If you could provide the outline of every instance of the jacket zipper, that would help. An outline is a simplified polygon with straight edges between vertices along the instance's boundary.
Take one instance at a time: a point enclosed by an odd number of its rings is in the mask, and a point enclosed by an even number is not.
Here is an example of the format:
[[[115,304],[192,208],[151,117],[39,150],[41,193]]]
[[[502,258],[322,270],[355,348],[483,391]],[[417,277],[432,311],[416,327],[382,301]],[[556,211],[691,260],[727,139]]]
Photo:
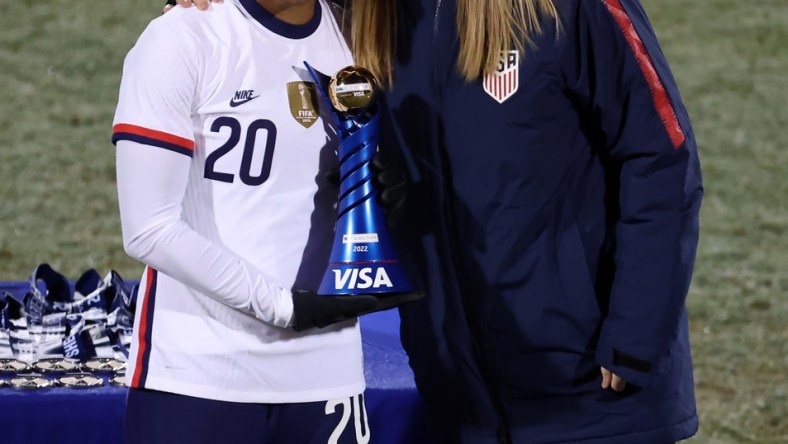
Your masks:
[[[493,406],[498,422],[496,433],[498,444],[511,444],[508,422],[505,415],[502,401],[491,387],[490,370],[484,363],[481,345],[479,341],[479,328],[476,322],[471,321],[469,317],[471,302],[467,294],[464,273],[457,273],[458,284],[465,314],[465,318],[473,340],[473,350],[477,366],[485,383],[486,392]],[[454,198],[450,192],[451,174],[446,153],[440,154],[445,150],[442,146],[438,147],[439,161],[443,164],[441,169],[444,173],[443,186],[447,204],[443,205],[443,215],[446,222],[449,251],[455,273],[461,269],[455,246],[457,237],[455,225],[451,222],[450,213],[454,206]],[[439,54],[439,28],[442,0],[436,0],[433,24],[433,48],[434,58],[433,69],[434,83],[438,97],[439,110],[438,117],[442,118],[443,105],[442,92],[440,85],[440,66],[437,62]],[[441,138],[436,136],[436,141],[443,146]]]

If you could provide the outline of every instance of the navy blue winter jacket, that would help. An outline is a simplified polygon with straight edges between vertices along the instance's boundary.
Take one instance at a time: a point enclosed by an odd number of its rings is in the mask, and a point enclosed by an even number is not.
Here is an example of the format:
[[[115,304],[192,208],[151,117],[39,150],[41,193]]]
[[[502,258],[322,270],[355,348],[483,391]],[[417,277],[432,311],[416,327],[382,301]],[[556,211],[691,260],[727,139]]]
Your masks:
[[[668,443],[693,435],[697,427],[685,302],[695,257],[702,186],[695,139],[675,82],[642,7],[637,0],[555,0],[560,20],[560,30],[546,20],[546,31],[526,53],[504,52],[499,71],[467,83],[456,70],[458,48],[454,0],[399,0],[398,45],[393,88],[387,95],[387,120],[381,133],[381,149],[401,149],[414,183],[400,228],[426,290],[426,298],[401,308],[402,336],[419,387],[446,442],[487,443],[506,437],[516,443]],[[600,365],[609,369],[629,382],[623,393],[600,389]]]

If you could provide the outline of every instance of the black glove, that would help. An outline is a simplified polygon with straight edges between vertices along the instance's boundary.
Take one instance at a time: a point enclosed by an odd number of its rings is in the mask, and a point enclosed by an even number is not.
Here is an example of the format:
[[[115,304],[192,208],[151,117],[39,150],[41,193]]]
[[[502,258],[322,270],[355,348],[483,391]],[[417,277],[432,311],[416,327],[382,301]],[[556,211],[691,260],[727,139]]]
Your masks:
[[[339,189],[340,181],[340,173],[338,165],[337,167],[329,169],[323,174],[324,179],[330,184],[335,187]]]
[[[339,322],[358,317],[360,314],[374,311],[378,303],[378,299],[370,295],[336,296],[321,296],[312,291],[300,290],[293,290],[294,313],[293,317],[294,321],[293,328],[297,331],[303,331],[315,327],[321,328]]]
[[[404,206],[410,182],[405,163],[399,156],[394,155],[386,150],[379,150],[373,157],[370,165],[372,170],[375,174],[374,183],[379,188],[378,201],[385,211],[387,222],[390,227],[394,227],[401,220],[404,210]]]
[[[397,157],[388,154],[384,151],[378,151],[373,157],[370,163],[371,170],[375,176],[373,180],[374,185],[379,190],[377,201],[384,210],[389,227],[394,227],[402,219],[407,192],[410,186],[410,180],[403,161]],[[340,183],[340,172],[338,166],[325,172],[324,177],[327,182],[337,187]]]

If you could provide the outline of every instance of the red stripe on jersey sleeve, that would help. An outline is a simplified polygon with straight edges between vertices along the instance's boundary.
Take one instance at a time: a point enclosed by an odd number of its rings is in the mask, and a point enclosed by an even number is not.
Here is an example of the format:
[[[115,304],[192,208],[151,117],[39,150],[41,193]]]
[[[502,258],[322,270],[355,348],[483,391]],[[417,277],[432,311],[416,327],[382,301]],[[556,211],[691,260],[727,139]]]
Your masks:
[[[683,143],[685,138],[668,95],[658,75],[651,59],[628,14],[624,9],[619,0],[603,0],[606,6],[626,39],[649,86],[655,105],[656,110],[661,119],[674,148],[679,148]]]
[[[136,125],[126,124],[117,124],[113,126],[113,134],[125,133],[159,141],[167,144],[174,145],[187,150],[192,151],[194,150],[194,141],[181,137],[167,133],[150,129]]]

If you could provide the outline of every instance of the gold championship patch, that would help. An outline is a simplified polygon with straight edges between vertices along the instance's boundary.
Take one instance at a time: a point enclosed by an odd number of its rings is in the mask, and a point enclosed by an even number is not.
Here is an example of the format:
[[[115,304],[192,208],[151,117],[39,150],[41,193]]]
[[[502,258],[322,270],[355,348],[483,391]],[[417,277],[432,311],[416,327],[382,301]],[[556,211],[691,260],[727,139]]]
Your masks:
[[[317,91],[314,83],[310,82],[297,81],[287,83],[287,90],[289,103],[291,114],[297,122],[298,122],[307,129],[316,122],[319,116],[319,105]]]

